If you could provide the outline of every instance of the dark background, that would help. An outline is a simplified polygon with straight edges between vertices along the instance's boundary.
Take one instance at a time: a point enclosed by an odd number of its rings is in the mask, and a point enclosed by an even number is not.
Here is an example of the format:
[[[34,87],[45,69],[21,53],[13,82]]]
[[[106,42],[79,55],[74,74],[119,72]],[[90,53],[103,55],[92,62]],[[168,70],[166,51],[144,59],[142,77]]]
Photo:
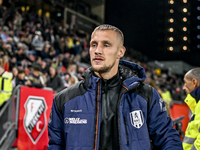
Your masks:
[[[200,51],[194,51],[175,53],[167,51],[164,46],[165,34],[164,36],[165,24],[165,0],[139,0],[135,1],[131,0],[114,0],[116,1],[106,0],[105,17],[105,23],[114,25],[120,28],[124,34],[125,38],[125,47],[132,48],[135,50],[139,51],[146,55],[151,59],[160,60],[182,60],[192,65],[196,66],[200,65]]]

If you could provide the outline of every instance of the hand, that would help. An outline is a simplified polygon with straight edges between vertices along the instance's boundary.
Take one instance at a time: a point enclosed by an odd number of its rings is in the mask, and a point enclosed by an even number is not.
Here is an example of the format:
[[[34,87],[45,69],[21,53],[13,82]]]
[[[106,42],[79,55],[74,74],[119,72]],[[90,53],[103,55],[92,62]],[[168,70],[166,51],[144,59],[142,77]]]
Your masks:
[[[25,84],[26,85],[31,85],[31,83],[29,79]]]

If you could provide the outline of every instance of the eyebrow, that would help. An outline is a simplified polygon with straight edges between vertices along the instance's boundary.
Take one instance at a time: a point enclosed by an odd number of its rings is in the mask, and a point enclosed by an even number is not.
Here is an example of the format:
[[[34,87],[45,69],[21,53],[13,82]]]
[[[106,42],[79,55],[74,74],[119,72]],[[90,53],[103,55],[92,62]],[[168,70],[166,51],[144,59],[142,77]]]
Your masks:
[[[104,44],[108,44],[112,45],[110,41],[106,40],[102,40],[104,41],[99,41]],[[90,44],[97,43],[99,42],[96,41],[90,41]]]

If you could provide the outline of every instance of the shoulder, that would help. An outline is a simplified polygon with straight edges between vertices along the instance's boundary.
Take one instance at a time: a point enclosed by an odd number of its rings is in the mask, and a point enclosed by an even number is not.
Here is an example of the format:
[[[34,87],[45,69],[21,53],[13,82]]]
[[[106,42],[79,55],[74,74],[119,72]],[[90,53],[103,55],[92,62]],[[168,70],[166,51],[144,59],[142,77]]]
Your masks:
[[[13,74],[10,72],[5,71],[2,76],[7,78],[12,79],[13,78]]]
[[[147,102],[149,107],[152,101],[153,95],[153,87],[148,84],[140,83],[140,84],[135,90],[134,88],[134,93],[136,93],[143,97]]]
[[[77,83],[65,89],[58,93],[55,97],[55,101],[59,111],[62,112],[62,108],[65,103],[69,101],[78,96],[82,95],[87,92],[87,90],[84,84],[84,80],[80,81]]]

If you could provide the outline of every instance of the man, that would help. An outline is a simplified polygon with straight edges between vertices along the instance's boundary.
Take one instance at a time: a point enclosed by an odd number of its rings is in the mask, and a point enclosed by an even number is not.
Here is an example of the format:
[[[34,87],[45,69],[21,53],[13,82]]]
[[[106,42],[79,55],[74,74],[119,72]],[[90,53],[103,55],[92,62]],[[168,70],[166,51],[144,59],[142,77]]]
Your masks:
[[[49,135],[49,141],[48,150],[58,149],[69,150],[67,149],[92,150],[151,150],[151,142],[156,149],[167,150],[182,150],[182,144],[177,132],[172,126],[172,121],[167,115],[166,109],[163,101],[155,90],[148,85],[144,85],[143,82],[146,76],[142,67],[134,63],[120,60],[124,55],[125,51],[123,33],[117,28],[110,25],[100,25],[92,33],[90,44],[90,54],[92,67],[87,69],[83,74],[84,79],[76,84],[69,87],[56,95],[53,102],[52,111],[48,127]]]
[[[20,84],[21,85],[25,85],[25,83],[26,83],[28,78],[26,77],[25,72],[23,69],[18,69],[18,73],[16,79],[16,86]]]
[[[0,106],[2,106],[3,105],[5,101],[9,100],[10,96],[11,98],[12,92],[12,83],[11,81],[13,77],[13,74],[9,72],[5,71],[5,70],[2,64],[0,62]]]
[[[53,90],[54,94],[56,94],[63,89],[64,89],[64,84],[60,76],[59,75],[58,73],[57,75],[56,68],[52,66],[49,68],[50,77],[49,75],[49,78],[47,80],[47,84],[46,82],[47,87],[51,87]]]
[[[41,52],[43,49],[44,44],[43,43],[43,39],[41,31],[35,31],[35,35],[32,42],[32,45],[36,51],[37,52],[37,56],[40,56]]]
[[[199,103],[200,97],[200,68],[195,68],[190,70],[185,74],[184,79],[185,85],[184,83],[183,90],[187,91],[186,92],[187,96],[185,99],[186,104],[187,104],[192,112],[193,113],[189,123],[185,132],[185,136],[183,140],[183,146],[184,150],[200,150],[200,101]]]
[[[46,86],[45,83],[44,79],[41,74],[42,74],[41,71],[42,69],[40,64],[35,62],[32,64],[32,73],[31,71],[28,77],[28,81],[24,83],[26,84],[25,85],[32,87],[41,88],[45,87]]]

